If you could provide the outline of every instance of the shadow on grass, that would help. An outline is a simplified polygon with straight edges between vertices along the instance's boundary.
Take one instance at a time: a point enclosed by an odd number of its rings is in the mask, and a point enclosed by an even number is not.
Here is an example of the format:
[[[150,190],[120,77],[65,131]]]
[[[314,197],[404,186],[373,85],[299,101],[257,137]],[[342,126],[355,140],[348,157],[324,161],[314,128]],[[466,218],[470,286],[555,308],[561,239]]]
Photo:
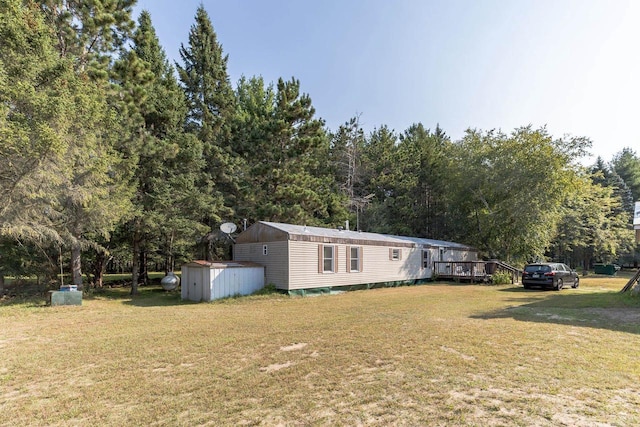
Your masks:
[[[83,294],[83,302],[103,300],[118,302],[124,305],[139,307],[164,307],[198,304],[202,303],[193,301],[181,299],[181,293],[179,288],[173,291],[165,291],[159,284],[149,286],[140,286],[137,295],[132,296],[130,286],[106,287],[86,290]],[[203,303],[218,304],[227,304],[245,300],[290,299],[288,295],[276,290],[274,286],[269,285],[253,294],[245,296],[235,295]],[[47,307],[45,294],[36,294],[36,295],[18,296],[0,299],[0,308],[12,306],[27,308],[36,308]]]
[[[83,301],[102,300],[120,301],[124,304],[143,307],[162,306],[173,306],[193,303],[181,300],[180,290],[168,292],[159,286],[146,286],[139,288],[139,294],[134,296],[130,295],[131,287],[122,287],[112,288],[106,287],[102,288],[85,290],[82,297]],[[13,296],[0,299],[0,307],[16,307],[21,306],[25,308],[38,308],[47,306],[47,294],[39,292],[34,294]]]
[[[121,301],[123,304],[141,307],[172,306],[192,304],[190,301],[185,301],[181,299],[180,289],[170,291],[166,291],[160,286],[142,286],[138,288],[138,295],[130,295],[131,287],[109,288],[95,289],[85,294],[84,299],[88,300],[97,299],[104,299],[116,301]]]
[[[276,290],[273,286],[269,285],[251,295],[243,296],[235,295],[211,301],[205,301],[199,302],[181,299],[181,293],[179,288],[173,291],[166,291],[160,286],[151,286],[139,287],[138,294],[134,296],[130,295],[130,287],[114,288],[105,288],[98,291],[94,291],[91,295],[84,299],[107,299],[115,301],[120,301],[124,304],[139,307],[152,307],[188,305],[204,303],[215,304],[224,304],[233,303],[234,301],[250,299],[254,300],[280,298],[288,298],[288,296]]]
[[[570,290],[558,292],[554,291],[526,290],[517,287],[499,290],[503,292],[509,292],[520,295],[508,300],[515,305],[495,311],[471,316],[477,319],[492,319],[509,318],[523,322],[552,323],[583,327],[596,328],[640,334],[640,298],[632,296],[628,293],[623,294],[616,291],[594,292],[583,292]]]
[[[26,308],[37,308],[46,306],[46,296],[41,294],[32,295],[24,296],[21,295],[9,297],[5,297],[2,299],[0,299],[0,308],[5,307],[18,306],[22,306]]]

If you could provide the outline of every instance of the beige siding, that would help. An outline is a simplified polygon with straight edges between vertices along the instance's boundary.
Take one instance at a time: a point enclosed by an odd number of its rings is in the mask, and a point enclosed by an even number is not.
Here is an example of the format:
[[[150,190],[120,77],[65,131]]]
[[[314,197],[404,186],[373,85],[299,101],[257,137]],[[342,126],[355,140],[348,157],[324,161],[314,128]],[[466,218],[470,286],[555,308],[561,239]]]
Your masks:
[[[431,265],[427,268],[423,268],[422,247],[395,247],[372,245],[358,245],[361,249],[361,272],[347,272],[349,258],[347,252],[349,247],[354,245],[350,243],[300,241],[284,240],[286,241],[251,243],[237,243],[234,247],[234,260],[254,262],[265,267],[265,284],[274,284],[278,289],[289,290],[339,286],[432,278],[432,262],[440,259],[440,247],[432,247],[427,249],[431,254]],[[322,264],[320,244],[336,246],[335,272],[324,273],[320,272]],[[476,260],[477,254],[473,251],[445,248],[442,260],[469,261]],[[391,260],[390,249],[400,249],[400,260]],[[263,255],[263,245],[267,245],[267,255]]]
[[[351,245],[343,244],[336,244],[337,250],[337,271],[333,273],[318,273],[319,243],[298,241],[290,241],[289,257],[290,261],[290,274],[289,289],[304,289],[322,287],[384,282],[428,278],[431,273],[431,269],[422,269],[422,248],[399,248],[402,253],[400,260],[390,260],[389,246],[362,245],[362,272],[347,272],[347,248]]]
[[[249,261],[257,263],[265,267],[265,285],[273,284],[279,289],[289,289],[289,279],[288,268],[289,260],[287,247],[288,241],[281,241],[277,242],[254,243],[238,244],[234,245],[234,260],[239,261]],[[317,272],[317,253],[313,258],[315,269]],[[267,245],[267,255],[263,255],[263,247]]]

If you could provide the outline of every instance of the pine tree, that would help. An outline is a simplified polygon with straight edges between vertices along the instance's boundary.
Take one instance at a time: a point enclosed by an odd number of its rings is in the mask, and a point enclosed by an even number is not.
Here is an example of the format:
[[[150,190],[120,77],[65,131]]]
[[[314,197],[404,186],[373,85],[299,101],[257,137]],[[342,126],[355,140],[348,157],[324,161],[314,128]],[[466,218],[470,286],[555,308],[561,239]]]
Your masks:
[[[2,45],[0,52],[0,142],[0,154],[7,166],[0,169],[0,234],[32,240],[51,240],[60,242],[62,238],[54,226],[54,218],[42,214],[50,211],[56,195],[54,191],[63,179],[58,173],[59,165],[70,142],[63,137],[69,125],[68,114],[72,108],[66,82],[71,76],[69,62],[57,54],[49,30],[35,4],[24,5],[20,0],[13,0],[0,3],[0,38]]]
[[[196,135],[204,145],[204,153],[207,164],[204,171],[209,181],[202,184],[218,198],[224,199],[227,207],[233,206],[233,196],[237,190],[235,170],[236,166],[235,154],[230,144],[231,138],[230,132],[232,119],[235,112],[235,99],[227,71],[228,55],[224,55],[209,17],[202,4],[196,12],[195,23],[190,29],[188,46],[182,45],[179,52],[184,65],[176,64],[187,102],[188,113],[185,128]],[[208,219],[212,227],[219,219],[219,215],[230,215],[230,210],[219,207],[218,215]]]
[[[331,136],[330,159],[330,167],[342,193],[346,196],[348,205],[352,214],[350,219],[355,220],[354,226],[357,230],[359,226],[359,218],[360,212],[370,200],[369,195],[364,193],[364,169],[363,160],[365,145],[364,132],[360,124],[358,115],[340,126],[337,132]]]
[[[294,78],[287,82],[279,78],[275,99],[274,114],[267,131],[268,150],[254,160],[258,162],[254,170],[254,174],[263,193],[263,202],[258,210],[260,217],[268,220],[299,223],[320,224],[346,220],[343,202],[335,198],[337,187],[334,179],[326,165],[328,158],[329,140],[323,128],[324,122],[316,117],[309,95],[300,93],[300,82]]]
[[[421,124],[412,125],[401,136],[395,155],[394,165],[396,169],[393,180],[396,188],[396,204],[391,208],[393,212],[390,216],[396,233],[402,232],[417,236],[441,239],[448,238],[448,231],[446,225],[447,197],[445,193],[446,184],[448,180],[448,164],[447,160],[448,138],[438,126],[433,134]]]
[[[131,16],[133,6],[137,0],[82,0],[78,1],[68,0],[39,0],[39,4],[49,26],[53,30],[57,42],[55,46],[62,57],[73,58],[76,71],[89,73],[95,78],[107,78],[112,53],[119,50],[127,40],[134,26]]]
[[[188,252],[197,236],[206,232],[205,226],[197,221],[204,215],[215,215],[209,206],[216,206],[216,201],[196,186],[204,166],[201,141],[194,135],[185,131],[183,126],[187,113],[184,96],[174,76],[173,69],[160,45],[148,12],[142,11],[133,39],[134,43],[132,49],[123,59],[120,76],[120,87],[133,89],[134,93],[144,92],[144,97],[139,97],[132,114],[140,117],[139,129],[135,134],[142,135],[136,148],[138,161],[135,171],[136,192],[134,197],[135,215],[126,225],[130,232],[132,257],[132,294],[136,294],[140,275],[145,280],[148,255],[152,253],[161,256],[167,272],[173,270],[177,253],[188,259],[193,255]],[[148,81],[138,79],[139,75],[127,73],[131,68],[130,64],[139,59],[151,75]]]
[[[619,198],[620,203],[618,208],[614,213],[615,215],[622,214],[627,216],[630,224],[633,217],[634,201],[632,192],[625,182],[616,171],[614,167],[607,165],[601,157],[597,157],[595,165],[591,169],[594,182],[605,187],[610,187],[613,192],[613,196]]]
[[[71,142],[65,156],[65,180],[59,188],[59,198],[55,209],[59,215],[58,225],[66,236],[72,252],[71,260],[74,284],[82,286],[81,252],[84,248],[100,246],[96,236],[106,237],[120,220],[129,213],[131,168],[127,158],[117,148],[127,130],[113,105],[109,103],[110,87],[107,80],[111,59],[127,39],[133,26],[130,16],[134,0],[101,0],[76,2],[61,0],[47,0],[40,2],[42,13],[56,36],[56,45],[59,55],[73,65],[73,78],[68,81],[72,94],[72,110],[68,117],[70,124],[65,136]]]
[[[56,196],[56,189],[63,179],[58,173],[58,168],[69,143],[62,137],[68,125],[66,117],[70,106],[66,81],[71,76],[69,64],[57,54],[49,31],[36,4],[26,4],[20,0],[0,1],[0,136],[0,155],[5,165],[0,171],[0,298],[4,293],[4,279],[6,275],[36,277],[46,283],[55,277],[56,269],[55,262],[51,257],[53,242],[60,243],[63,239],[55,225],[55,218],[52,207]]]
[[[300,93],[300,82],[294,79],[286,82],[280,79],[275,89],[272,85],[265,86],[263,79],[254,77],[250,79],[240,78],[237,89],[237,113],[233,128],[238,152],[246,166],[240,174],[242,191],[237,210],[251,222],[258,220],[290,222],[301,224],[337,224],[349,218],[345,209],[346,201],[341,194],[329,162],[329,139],[323,127],[323,121],[315,117],[315,110],[308,95]]]
[[[21,128],[1,126],[11,144],[7,145],[18,169],[10,188],[15,193],[6,195],[13,197],[21,193],[27,203],[26,209],[17,213],[6,232],[30,238],[43,237],[71,248],[74,285],[82,286],[81,253],[83,248],[100,246],[94,236],[106,236],[128,210],[127,168],[115,148],[118,126],[114,112],[107,103],[108,82],[101,78],[101,67],[108,62],[109,55],[126,31],[128,10],[125,2],[122,10],[110,2],[83,2],[45,1],[38,4],[34,2],[3,2],[3,22],[8,22],[7,35],[16,49],[3,49],[3,67],[8,67],[5,82],[11,85],[11,78],[16,78],[16,87],[3,91],[9,99],[1,105],[16,105],[11,114],[2,116]],[[20,74],[13,74],[13,65],[20,65]],[[20,203],[12,203],[11,209],[17,209]]]
[[[258,212],[259,207],[264,201],[264,195],[257,184],[262,181],[261,173],[264,157],[271,149],[269,141],[269,134],[270,124],[274,117],[275,103],[275,91],[272,84],[266,85],[262,77],[253,77],[248,79],[243,76],[236,85],[236,111],[232,125],[233,144],[239,156],[241,169],[238,171],[239,187],[235,210],[238,217],[252,222],[263,219]]]
[[[392,177],[396,167],[394,160],[398,138],[394,131],[384,125],[379,128],[375,129],[368,135],[364,148],[364,181],[365,193],[369,196],[369,206],[363,207],[364,211],[359,221],[363,230],[385,233],[397,233],[390,225],[389,211],[388,207],[395,203],[394,183]]]
[[[634,201],[640,201],[640,157],[630,148],[624,148],[623,150],[615,155],[611,163],[613,169],[624,181],[626,185],[630,190]]]

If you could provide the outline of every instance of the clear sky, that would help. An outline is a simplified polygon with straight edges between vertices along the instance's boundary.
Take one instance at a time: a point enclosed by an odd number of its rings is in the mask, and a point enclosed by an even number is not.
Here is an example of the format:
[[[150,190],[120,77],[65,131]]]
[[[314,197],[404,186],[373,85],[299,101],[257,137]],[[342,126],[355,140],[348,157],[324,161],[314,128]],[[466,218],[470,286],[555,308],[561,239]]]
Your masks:
[[[242,76],[262,75],[267,83],[294,77],[300,80],[302,91],[309,94],[318,114],[332,131],[358,113],[366,132],[384,124],[400,133],[417,121],[432,129],[438,124],[452,139],[460,139],[467,128],[512,130],[523,125],[546,126],[553,136],[588,136],[593,142],[593,153],[608,161],[625,146],[640,152],[640,0],[220,0],[139,0],[136,12],[147,9],[169,59],[179,61],[179,46],[187,43],[198,5],[204,4],[225,53],[229,55],[228,70],[233,85]]]

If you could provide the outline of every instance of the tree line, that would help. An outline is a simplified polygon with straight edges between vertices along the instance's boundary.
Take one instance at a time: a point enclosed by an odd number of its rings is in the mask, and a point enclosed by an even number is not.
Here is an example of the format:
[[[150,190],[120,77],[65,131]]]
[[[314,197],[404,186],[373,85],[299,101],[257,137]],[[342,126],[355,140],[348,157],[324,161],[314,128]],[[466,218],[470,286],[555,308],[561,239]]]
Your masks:
[[[510,132],[470,129],[455,142],[438,126],[432,130],[418,123],[399,133],[383,125],[365,133],[356,114],[337,129],[328,129],[295,77],[266,82],[260,76],[244,77],[232,85],[227,70],[228,61],[206,10],[200,5],[176,64],[169,61],[154,30],[150,14],[144,10],[135,23],[131,12],[136,0],[1,0],[0,5],[0,153],[5,165],[0,170],[0,289],[5,276],[35,276],[46,282],[62,272],[71,273],[75,285],[101,286],[105,270],[119,264],[132,274],[132,294],[146,281],[150,264],[170,271],[189,259],[222,259],[230,257],[230,241],[217,230],[221,222],[252,223],[260,220],[335,227],[348,221],[359,230],[457,241],[476,247],[484,257],[515,263],[552,258],[587,269],[594,262],[638,262],[631,226],[634,200],[640,200],[640,158],[630,147],[587,168],[578,161],[589,153],[591,142],[585,137],[554,138],[545,128],[521,127]]]

